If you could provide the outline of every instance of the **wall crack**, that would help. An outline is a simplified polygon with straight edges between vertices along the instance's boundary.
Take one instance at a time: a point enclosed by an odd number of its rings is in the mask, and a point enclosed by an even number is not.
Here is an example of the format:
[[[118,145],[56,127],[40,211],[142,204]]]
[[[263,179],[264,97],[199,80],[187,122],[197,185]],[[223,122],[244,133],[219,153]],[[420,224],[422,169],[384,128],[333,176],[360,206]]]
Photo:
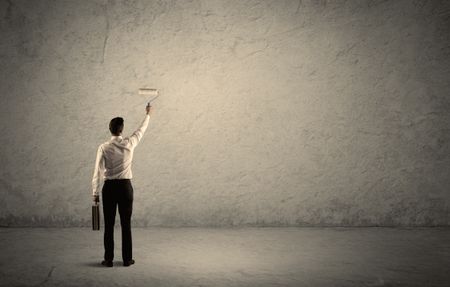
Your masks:
[[[106,24],[105,31],[104,40],[103,42],[102,57],[101,63],[104,63],[106,51],[109,34],[110,26],[109,21],[108,6],[109,0],[105,2],[104,8],[104,12]]]

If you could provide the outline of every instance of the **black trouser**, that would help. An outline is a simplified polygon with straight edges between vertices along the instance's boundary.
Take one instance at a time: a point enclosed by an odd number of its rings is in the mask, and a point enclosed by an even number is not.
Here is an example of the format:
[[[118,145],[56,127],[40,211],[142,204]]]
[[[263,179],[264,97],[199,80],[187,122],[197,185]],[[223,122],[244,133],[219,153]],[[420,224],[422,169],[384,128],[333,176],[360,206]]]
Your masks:
[[[112,261],[114,256],[114,229],[116,210],[118,204],[122,235],[122,257],[123,261],[128,261],[132,259],[131,219],[133,202],[133,188],[130,179],[113,179],[111,180],[105,180],[102,190],[102,198],[105,228],[104,233],[104,246],[105,250],[104,259],[107,260]]]

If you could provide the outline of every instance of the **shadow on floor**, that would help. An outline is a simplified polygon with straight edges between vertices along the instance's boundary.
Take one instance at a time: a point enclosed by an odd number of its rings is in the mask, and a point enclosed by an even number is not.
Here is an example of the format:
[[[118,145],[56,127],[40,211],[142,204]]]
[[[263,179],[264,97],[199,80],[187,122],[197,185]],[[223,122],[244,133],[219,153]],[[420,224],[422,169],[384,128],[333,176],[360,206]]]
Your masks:
[[[83,262],[78,265],[90,267],[97,267],[106,268],[108,267],[103,266],[100,261],[98,262]]]

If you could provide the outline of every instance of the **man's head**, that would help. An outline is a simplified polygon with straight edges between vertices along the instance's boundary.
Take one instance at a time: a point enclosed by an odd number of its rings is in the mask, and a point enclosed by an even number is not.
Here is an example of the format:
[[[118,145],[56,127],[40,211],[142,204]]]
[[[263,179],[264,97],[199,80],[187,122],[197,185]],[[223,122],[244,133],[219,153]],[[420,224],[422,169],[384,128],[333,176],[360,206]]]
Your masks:
[[[123,118],[119,117],[116,117],[111,120],[109,125],[109,129],[112,135],[118,136],[122,133],[124,125],[124,121]]]

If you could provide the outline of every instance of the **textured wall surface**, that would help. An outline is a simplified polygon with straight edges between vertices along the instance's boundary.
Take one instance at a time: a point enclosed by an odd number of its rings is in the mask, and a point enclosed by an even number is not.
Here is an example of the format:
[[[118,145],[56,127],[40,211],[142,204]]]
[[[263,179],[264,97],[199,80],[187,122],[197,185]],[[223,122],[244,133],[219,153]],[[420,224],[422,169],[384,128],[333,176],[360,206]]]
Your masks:
[[[134,199],[133,224],[145,226],[304,225],[450,225],[450,1],[143,1],[0,1],[1,121],[0,224],[5,226],[32,225],[67,226],[90,225],[91,183],[97,146],[109,139],[108,122],[115,116],[125,117],[125,135],[129,135],[143,119],[146,98],[137,94],[139,87],[155,87],[161,90],[147,133],[135,152],[133,168]]]

